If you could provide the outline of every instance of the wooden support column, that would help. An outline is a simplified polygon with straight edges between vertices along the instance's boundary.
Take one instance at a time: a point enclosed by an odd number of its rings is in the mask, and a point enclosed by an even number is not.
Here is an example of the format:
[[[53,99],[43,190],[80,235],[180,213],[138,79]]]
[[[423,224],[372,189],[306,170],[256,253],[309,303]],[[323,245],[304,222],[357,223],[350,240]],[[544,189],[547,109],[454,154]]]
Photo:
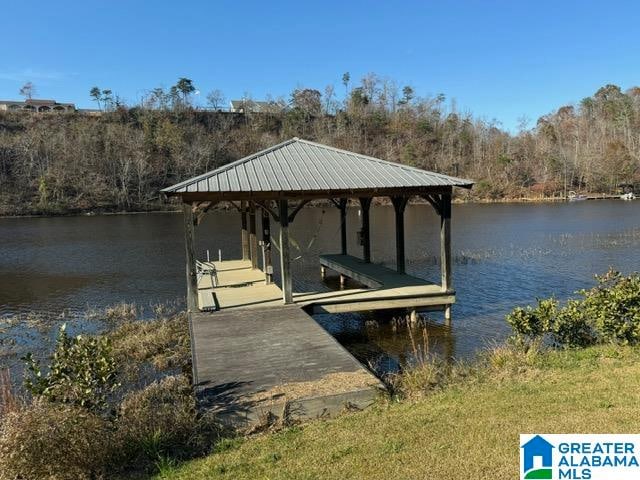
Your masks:
[[[243,260],[249,260],[250,258],[249,240],[247,224],[247,205],[246,201],[241,201],[240,204],[241,221],[241,225],[242,257]]]
[[[289,222],[288,215],[288,201],[285,199],[279,201],[280,235],[280,250],[281,270],[282,282],[283,300],[285,304],[289,304],[293,303],[292,292],[292,283],[290,259],[290,251],[288,226]]]
[[[271,284],[273,280],[273,270],[271,252],[270,215],[265,209],[261,209],[262,240],[264,251],[264,262],[263,267],[265,274],[265,278],[266,284]]]
[[[183,208],[185,239],[186,265],[187,295],[187,312],[194,313],[198,311],[198,292],[195,247],[195,221],[193,209],[193,205],[189,203],[184,203]]]
[[[441,210],[440,214],[441,218],[440,241],[441,245],[441,279],[442,283],[441,287],[443,291],[451,290],[452,284],[451,259],[451,193],[441,195]],[[445,320],[450,323],[451,317],[451,304],[445,307]]]
[[[346,255],[347,253],[347,233],[346,210],[348,200],[345,198],[341,198],[339,202],[340,215],[341,237],[341,254]]]
[[[392,197],[391,199],[394,206],[395,213],[396,241],[396,270],[400,273],[405,273],[405,250],[404,227],[404,211],[409,197]]]
[[[361,207],[361,225],[363,249],[363,259],[366,263],[370,263],[371,259],[370,229],[370,209],[372,198],[365,198],[367,197],[359,199]]]
[[[251,263],[253,269],[258,269],[258,258],[259,256],[257,239],[256,232],[256,210],[254,202],[249,202],[249,207],[248,211],[249,217],[249,247]]]

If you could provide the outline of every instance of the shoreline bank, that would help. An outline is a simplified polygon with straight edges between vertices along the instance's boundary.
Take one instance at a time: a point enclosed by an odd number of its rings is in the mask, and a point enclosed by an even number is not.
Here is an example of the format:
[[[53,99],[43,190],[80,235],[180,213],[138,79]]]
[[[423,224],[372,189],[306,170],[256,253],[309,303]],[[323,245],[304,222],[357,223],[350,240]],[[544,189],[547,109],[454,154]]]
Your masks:
[[[183,209],[177,208],[168,208],[166,209],[119,211],[105,211],[95,210],[79,211],[60,213],[38,214],[30,213],[22,214],[0,215],[0,219],[31,218],[79,217],[104,216],[131,215],[175,213],[181,213]],[[478,204],[482,205],[495,204],[542,204],[567,202],[567,200],[561,197],[518,197],[520,198],[506,197],[508,198],[490,199],[475,199],[471,200],[459,199],[453,199],[452,203],[458,205],[471,205]],[[588,201],[599,200],[620,200],[617,198],[607,197],[606,194],[592,194]],[[311,202],[303,208],[313,207],[330,206],[330,202]],[[212,210],[232,210],[234,207],[221,205],[213,208]],[[390,205],[390,201],[379,200],[374,205]],[[419,199],[416,201],[412,201],[411,204],[426,204],[426,202]]]

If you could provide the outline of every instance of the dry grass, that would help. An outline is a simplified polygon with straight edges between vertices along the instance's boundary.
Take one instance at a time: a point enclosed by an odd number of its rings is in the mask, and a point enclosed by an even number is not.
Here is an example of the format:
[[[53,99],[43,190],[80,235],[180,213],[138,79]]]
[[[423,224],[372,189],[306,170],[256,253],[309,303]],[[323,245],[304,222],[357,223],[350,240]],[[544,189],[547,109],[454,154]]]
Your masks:
[[[380,385],[376,378],[367,372],[361,370],[354,372],[338,372],[325,375],[320,379],[315,381],[311,381],[287,383],[276,386],[266,391],[254,393],[247,401],[256,402],[267,402],[276,400],[279,401],[285,400],[289,402],[305,398],[309,398],[329,394],[336,394],[351,391],[358,388],[365,389],[370,388],[374,388]]]
[[[18,410],[22,404],[21,400],[19,399],[14,390],[11,382],[11,378],[9,369],[0,369],[0,420],[5,415]]]
[[[552,433],[581,432],[606,433],[640,431],[640,350],[632,348],[597,347],[579,351],[548,352],[512,359],[520,366],[514,370],[505,356],[516,354],[501,350],[492,364],[488,361],[483,374],[474,376],[472,382],[456,382],[418,401],[385,404],[333,420],[312,423],[308,425],[225,445],[223,450],[204,459],[187,463],[162,477],[172,479],[307,479],[385,479],[392,478],[454,480],[466,478],[507,480],[517,476],[519,455],[518,434],[522,432],[545,432]],[[511,373],[503,374],[505,368]]]
[[[47,479],[72,480],[98,478],[104,473],[109,460],[112,433],[107,421],[83,408],[67,404],[56,404],[37,399],[32,403],[10,412],[2,418],[0,425],[0,480],[27,479]]]
[[[158,370],[175,369],[190,371],[190,344],[188,326],[188,322],[185,314],[179,314],[169,318],[163,318],[151,321],[124,320],[113,330],[107,334],[112,343],[114,354],[122,363],[131,365],[149,362]]]

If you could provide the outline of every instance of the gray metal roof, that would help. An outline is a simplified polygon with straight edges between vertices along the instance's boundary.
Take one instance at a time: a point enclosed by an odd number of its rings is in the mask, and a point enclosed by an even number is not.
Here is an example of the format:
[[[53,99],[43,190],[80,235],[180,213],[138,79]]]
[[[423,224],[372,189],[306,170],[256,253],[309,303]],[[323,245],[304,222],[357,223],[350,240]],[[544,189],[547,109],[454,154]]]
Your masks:
[[[444,175],[343,150],[304,140],[294,138],[226,165],[222,167],[161,190],[169,194],[196,193],[239,193],[356,191],[393,189],[415,187],[458,187],[471,188],[472,181]]]

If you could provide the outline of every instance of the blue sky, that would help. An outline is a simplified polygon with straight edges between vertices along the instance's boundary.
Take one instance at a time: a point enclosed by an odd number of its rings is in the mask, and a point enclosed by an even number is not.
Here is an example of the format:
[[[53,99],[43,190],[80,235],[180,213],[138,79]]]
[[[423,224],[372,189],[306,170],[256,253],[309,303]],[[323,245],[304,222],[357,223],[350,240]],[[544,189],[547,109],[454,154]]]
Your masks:
[[[444,93],[448,99],[455,99],[457,108],[488,119],[496,119],[512,130],[520,117],[527,116],[533,124],[540,115],[589,95],[608,82],[625,88],[640,84],[640,2],[545,1],[357,1],[199,1],[64,1],[2,2],[3,38],[0,48],[0,98],[15,98],[22,83],[32,80],[40,97],[74,102],[80,107],[92,107],[88,92],[93,85],[109,88],[133,104],[149,88],[172,85],[179,76],[190,77],[203,95],[213,89],[221,89],[228,100],[248,93],[254,98],[287,96],[295,87],[323,88],[332,83],[342,95],[341,75],[348,70],[355,81],[370,71],[412,86],[420,96]]]

